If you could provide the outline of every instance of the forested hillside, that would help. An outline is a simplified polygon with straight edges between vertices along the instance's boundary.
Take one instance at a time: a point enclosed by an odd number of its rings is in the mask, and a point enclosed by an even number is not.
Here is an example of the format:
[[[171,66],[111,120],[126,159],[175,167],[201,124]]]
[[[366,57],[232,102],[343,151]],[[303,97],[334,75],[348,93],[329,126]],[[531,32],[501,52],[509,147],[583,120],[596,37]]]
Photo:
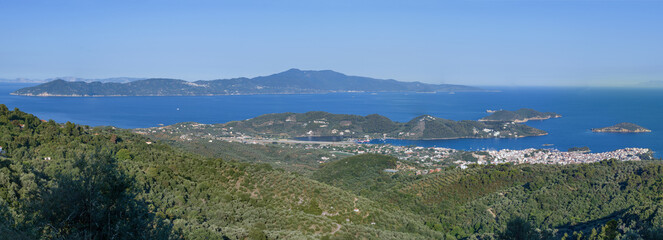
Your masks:
[[[276,145],[247,144],[235,142],[219,141],[210,142],[204,139],[202,140],[183,141],[163,140],[165,143],[190,152],[194,152],[203,156],[223,159],[229,161],[233,161],[253,163],[264,163],[269,164],[276,168],[305,175],[309,175],[319,168],[320,157],[329,156],[329,152],[316,149],[306,149],[298,147],[292,148],[286,146]],[[341,154],[333,159],[341,158]],[[165,139],[163,138],[154,138],[157,139]]]
[[[442,238],[444,234],[426,227],[423,220],[411,213],[384,207],[373,201],[292,173],[276,170],[265,164],[256,165],[205,158],[184,152],[125,130],[110,128],[93,128],[67,123],[43,122],[31,115],[16,110],[12,111],[0,105],[0,144],[4,151],[0,168],[0,228],[5,236],[11,235],[20,238],[108,239],[112,238],[135,239],[183,238],[188,239],[257,239],[328,238],[418,238],[423,239]]]
[[[458,238],[481,239],[503,238],[516,239],[501,235],[514,230],[529,237],[524,239],[587,239],[616,239],[608,236],[631,237],[637,236],[647,239],[663,239],[663,164],[659,161],[623,162],[608,160],[599,163],[562,166],[550,165],[499,165],[475,166],[467,170],[449,169],[440,173],[423,176],[408,176],[379,170],[392,167],[395,159],[387,157],[365,155],[344,159],[324,166],[314,178],[384,203],[388,206],[394,205],[401,209],[436,219],[426,223],[429,227]]]
[[[418,175],[383,170],[398,168],[398,159],[379,155],[359,155],[324,164],[308,178],[296,173],[275,169],[266,164],[251,164],[204,157],[125,130],[110,127],[94,128],[68,123],[63,124],[41,120],[32,115],[0,106],[0,237],[15,239],[586,239],[663,239],[663,164],[659,161],[624,162],[609,160],[591,164],[563,165],[474,165],[464,170],[450,167],[438,173]]]

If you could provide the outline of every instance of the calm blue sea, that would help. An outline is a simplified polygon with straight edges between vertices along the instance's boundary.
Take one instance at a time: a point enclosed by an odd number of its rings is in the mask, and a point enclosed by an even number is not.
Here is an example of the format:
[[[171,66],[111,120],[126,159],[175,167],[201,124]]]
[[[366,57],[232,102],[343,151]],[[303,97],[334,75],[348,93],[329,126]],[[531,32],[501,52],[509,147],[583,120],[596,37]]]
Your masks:
[[[387,140],[388,144],[434,146],[469,150],[490,149],[504,149],[545,148],[542,144],[553,144],[552,148],[563,150],[576,146],[589,146],[594,152],[607,151],[627,147],[644,147],[653,149],[659,157],[663,151],[663,89],[573,88],[496,88],[502,92],[417,94],[413,93],[345,93],[314,95],[262,95],[183,97],[51,97],[47,98],[15,96],[8,95],[14,90],[35,84],[20,84],[0,83],[0,103],[5,104],[11,109],[15,107],[44,119],[52,119],[59,122],[69,121],[93,126],[108,125],[124,128],[138,128],[191,121],[203,123],[219,123],[250,118],[266,113],[287,112],[324,111],[337,113],[367,115],[375,113],[383,115],[397,121],[406,121],[423,114],[456,120],[470,119],[475,120],[487,115],[486,109],[501,109],[514,110],[525,107],[562,114],[563,118],[531,122],[525,124],[550,132],[547,136],[512,139],[471,139],[420,141]],[[591,133],[590,128],[609,126],[621,122],[632,122],[651,129],[652,133],[629,134]]]

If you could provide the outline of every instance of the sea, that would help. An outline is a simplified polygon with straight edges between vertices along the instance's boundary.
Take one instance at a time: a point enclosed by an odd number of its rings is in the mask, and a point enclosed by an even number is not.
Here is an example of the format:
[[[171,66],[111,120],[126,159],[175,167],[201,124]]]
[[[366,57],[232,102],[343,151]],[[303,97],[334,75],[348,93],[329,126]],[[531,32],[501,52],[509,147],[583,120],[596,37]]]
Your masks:
[[[595,153],[630,147],[651,148],[657,157],[661,157],[663,152],[663,89],[560,87],[483,87],[497,91],[485,92],[424,93],[353,93],[262,95],[147,97],[37,97],[15,96],[8,94],[20,88],[35,85],[24,83],[0,83],[0,103],[35,115],[42,119],[52,119],[58,122],[71,122],[94,126],[113,126],[121,128],[141,128],[161,126],[182,122],[217,123],[248,119],[267,113],[321,111],[342,114],[366,115],[375,113],[386,116],[395,121],[404,122],[425,114],[453,120],[476,120],[488,115],[487,110],[516,110],[520,108],[531,108],[538,111],[559,113],[564,117],[540,121],[528,121],[526,125],[547,131],[549,135],[514,139],[478,139],[422,140],[418,141],[389,139],[377,139],[369,142],[373,144],[413,145],[427,147],[441,147],[468,150],[494,150],[505,149],[550,148],[565,151],[570,148],[587,146]],[[589,129],[614,125],[623,122],[631,122],[652,130],[652,133],[594,133]]]

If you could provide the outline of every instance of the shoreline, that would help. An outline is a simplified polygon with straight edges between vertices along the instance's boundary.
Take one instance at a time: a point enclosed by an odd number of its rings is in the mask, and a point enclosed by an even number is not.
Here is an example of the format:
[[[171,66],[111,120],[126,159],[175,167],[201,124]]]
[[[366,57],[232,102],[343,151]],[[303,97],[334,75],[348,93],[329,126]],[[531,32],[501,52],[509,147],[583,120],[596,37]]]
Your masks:
[[[191,96],[189,97],[198,96],[239,96],[262,95],[309,95],[341,93],[404,93],[427,94],[431,93],[414,92],[404,91],[325,91],[323,92],[312,92],[290,93],[242,93],[220,94],[195,94],[191,95],[187,94],[161,95],[120,95],[122,94],[114,95],[94,95],[72,94],[51,94],[47,93],[31,94],[25,94],[12,92],[8,95],[18,96],[35,97],[180,97]],[[435,92],[432,94],[441,93],[447,94],[453,92],[501,92],[501,90],[461,90],[459,91],[443,91]]]
[[[653,132],[650,130],[634,130],[636,131],[628,130],[607,130],[591,129],[592,132],[597,133],[648,133]]]
[[[375,140],[381,140],[379,139],[387,140],[385,139],[394,140],[420,141],[450,140],[463,139],[517,139],[529,137],[533,137],[544,136],[548,135],[548,133],[544,133],[542,134],[525,136],[511,137],[463,137],[441,138],[426,138],[418,139],[396,138],[376,138],[368,139],[369,142]],[[273,140],[277,140],[286,139],[295,141],[314,142],[357,142],[356,140],[361,138],[347,138],[350,139],[354,139],[351,141],[327,141],[305,140],[298,140],[294,138],[301,138],[299,137],[294,137],[290,138],[276,138]],[[330,136],[312,136],[315,137],[332,137]],[[305,136],[308,137],[310,136]]]
[[[552,119],[556,118],[560,118],[563,116],[559,115],[555,115],[557,116],[545,117],[538,117],[521,119],[511,120],[503,120],[505,121],[499,120],[492,120],[480,119],[476,121],[487,122],[505,122],[524,123],[530,121],[540,121]]]
[[[355,141],[311,141],[299,140],[289,139],[242,139],[226,137],[219,138],[224,141],[231,142],[238,142],[246,144],[261,144],[259,143],[266,144],[278,143],[289,144],[309,144],[332,145],[360,145]]]
[[[548,133],[543,133],[545,134],[532,135],[528,136],[508,137],[463,137],[443,138],[427,138],[417,139],[397,138],[383,138],[385,139],[398,140],[419,141],[425,141],[446,140],[467,139],[516,139],[530,137],[535,137],[548,135]],[[371,141],[374,140],[378,140],[376,139],[370,139]]]

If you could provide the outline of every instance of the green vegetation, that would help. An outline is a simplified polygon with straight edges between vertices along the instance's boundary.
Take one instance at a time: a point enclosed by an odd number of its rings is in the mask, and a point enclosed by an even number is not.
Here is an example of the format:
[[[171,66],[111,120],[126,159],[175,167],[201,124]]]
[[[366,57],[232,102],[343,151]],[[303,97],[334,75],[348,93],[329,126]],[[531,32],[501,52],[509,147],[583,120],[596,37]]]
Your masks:
[[[521,124],[497,122],[486,122],[466,120],[460,121],[456,121],[438,118],[426,115],[416,118],[404,124],[404,128],[401,132],[405,133],[400,136],[407,139],[436,139],[459,138],[512,138],[532,136],[538,136],[548,134],[544,131]]]
[[[0,237],[16,239],[290,239],[618,239],[661,239],[663,235],[663,163],[659,161],[624,162],[608,160],[590,164],[564,165],[470,165],[468,169],[446,168],[438,173],[415,175],[383,170],[400,168],[396,158],[378,155],[359,155],[324,164],[308,178],[295,173],[274,169],[268,164],[249,164],[200,156],[125,130],[108,127],[93,128],[67,123],[44,122],[31,115],[0,105],[0,145],[3,151],[0,157]],[[206,148],[189,148],[194,152]]]
[[[363,154],[324,164],[321,169],[316,172],[313,178],[319,181],[348,190],[363,196],[368,196],[381,195],[399,181],[399,178],[407,178],[407,176],[401,176],[397,173],[393,173],[385,172],[385,169],[397,169],[397,158],[382,155],[370,154]]]
[[[303,174],[308,175],[318,169],[319,165],[318,161],[323,157],[329,157],[330,153],[320,150],[309,150],[298,147],[291,148],[286,146],[273,144],[274,145],[246,144],[233,142],[219,141],[210,142],[203,140],[196,141],[176,142],[170,142],[168,143],[188,151],[197,153],[207,157],[220,158],[229,161],[233,161],[255,163],[264,163],[269,164],[273,167]]]
[[[521,122],[526,122],[530,120],[543,120],[553,118],[558,118],[562,116],[552,112],[539,112],[532,109],[522,108],[516,111],[512,111],[502,110],[496,111],[490,115],[479,120],[482,121],[498,121]]]
[[[265,138],[289,138],[313,136],[363,138],[367,137],[372,138],[430,139],[473,138],[511,138],[546,135],[545,131],[537,129],[521,124],[505,122],[484,122],[467,120],[459,121],[449,120],[426,115],[415,118],[405,123],[394,122],[387,118],[376,114],[369,115],[365,117],[357,115],[337,114],[316,111],[304,113],[284,113],[266,114],[250,119],[219,124],[208,125],[193,123],[182,123],[160,128],[138,129],[138,132],[149,134],[160,134],[161,130],[171,131],[171,136],[175,134],[197,136],[209,135],[227,137],[242,137],[247,136]]]
[[[111,238],[115,236],[126,238],[163,239],[167,238],[208,239],[261,237],[287,239],[332,237],[337,238],[382,238],[392,239],[415,238],[421,239],[442,238],[444,234],[427,228],[424,221],[413,214],[396,209],[385,208],[376,202],[295,174],[272,169],[269,165],[231,162],[190,154],[125,130],[110,128],[93,128],[67,123],[43,122],[31,115],[16,110],[10,111],[0,104],[0,144],[4,151],[0,165],[0,228],[3,236],[14,236],[18,238],[68,239]]]
[[[585,146],[583,147],[573,147],[568,149],[567,152],[587,152],[591,151],[589,147]]]
[[[75,82],[68,82],[61,80],[57,80],[31,87],[20,89],[11,94],[33,96],[178,96],[211,95],[258,94],[284,94],[346,92],[351,91],[384,92],[438,92],[461,91],[482,91],[478,88],[460,85],[442,84],[429,84],[417,82],[403,82],[392,80],[385,80],[345,75],[334,71],[302,71],[295,68],[287,71],[267,76],[251,78],[239,78],[190,82],[174,79],[148,79],[135,81],[127,83]]]
[[[437,215],[438,222],[429,223],[441,231],[450,232],[457,237],[471,237],[489,233],[500,232],[513,219],[524,218],[532,229],[560,238],[565,234],[578,236],[582,234],[587,239],[612,239],[610,238],[590,238],[592,231],[600,232],[613,220],[621,227],[618,231],[620,235],[630,234],[647,235],[653,228],[659,235],[663,226],[663,215],[658,211],[663,190],[659,185],[663,180],[663,165],[659,162],[620,162],[612,160],[607,160],[599,163],[566,166],[544,165],[490,165],[483,167],[477,167],[463,171],[454,170],[428,176],[399,190],[416,198],[409,201],[403,201],[398,204],[416,211],[420,209],[432,215]]]
[[[524,239],[520,238],[508,238],[517,231],[528,239],[560,239],[565,237],[576,239],[616,239],[609,236],[640,236],[645,239],[659,239],[663,231],[663,215],[661,201],[663,197],[663,163],[657,161],[627,162],[608,160],[598,163],[566,166],[546,165],[475,165],[466,170],[448,169],[440,173],[414,177],[396,177],[388,178],[386,174],[377,174],[376,169],[382,167],[365,167],[354,172],[366,171],[369,177],[357,177],[352,174],[339,174],[339,170],[348,170],[363,166],[339,160],[337,164],[323,167],[319,172],[318,179],[354,192],[370,192],[363,195],[389,206],[393,206],[420,214],[427,219],[427,227],[461,238],[478,239]],[[328,167],[335,167],[337,171],[322,171]],[[340,179],[348,177],[356,182]]]

